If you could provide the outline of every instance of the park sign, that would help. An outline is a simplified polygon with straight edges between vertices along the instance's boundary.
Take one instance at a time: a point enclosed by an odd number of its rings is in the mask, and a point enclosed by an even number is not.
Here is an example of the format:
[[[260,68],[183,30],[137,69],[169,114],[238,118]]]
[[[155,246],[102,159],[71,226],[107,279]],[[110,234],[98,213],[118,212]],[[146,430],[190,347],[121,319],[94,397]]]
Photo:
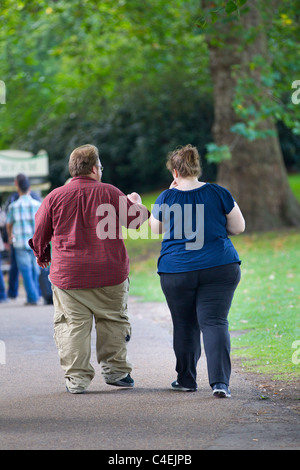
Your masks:
[[[8,149],[10,150],[0,150],[0,192],[11,191],[15,191],[16,189],[14,185],[15,178],[18,174],[22,173],[29,177],[32,189],[33,188],[41,190],[50,188],[50,183],[48,182],[49,172],[48,154],[43,150],[39,151],[37,155],[27,151]]]

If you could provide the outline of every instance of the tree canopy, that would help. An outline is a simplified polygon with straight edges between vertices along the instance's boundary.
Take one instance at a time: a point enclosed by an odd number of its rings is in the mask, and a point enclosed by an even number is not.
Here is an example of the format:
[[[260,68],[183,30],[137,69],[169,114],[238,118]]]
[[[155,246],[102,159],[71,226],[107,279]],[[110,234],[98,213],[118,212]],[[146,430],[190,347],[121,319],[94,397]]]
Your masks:
[[[61,185],[68,176],[67,159],[72,148],[88,141],[99,147],[105,169],[105,180],[121,187],[124,191],[132,189],[147,190],[167,183],[168,175],[164,168],[166,154],[177,146],[189,143],[197,145],[202,155],[207,154],[213,164],[204,159],[204,168],[209,178],[215,176],[215,164],[227,154],[215,144],[211,132],[213,117],[213,87],[209,64],[209,56],[206,38],[207,30],[230,15],[238,17],[248,3],[241,0],[233,2],[211,1],[207,10],[199,0],[165,2],[161,0],[104,0],[100,2],[93,0],[51,0],[2,0],[0,15],[0,36],[1,78],[6,84],[6,105],[0,105],[0,148],[16,147],[36,152],[42,147],[48,151],[51,163],[51,178],[54,186]],[[293,81],[300,77],[297,40],[298,28],[296,1],[272,2],[272,12],[266,7],[262,10],[263,26],[267,35],[270,60],[265,64],[258,54],[249,65],[250,69],[260,68],[265,92],[261,97],[251,77],[238,77],[234,105],[242,120],[232,131],[252,139],[261,138],[256,124],[267,115],[280,127],[282,147],[291,166],[299,165],[300,146],[296,122],[299,109],[291,100]],[[257,97],[256,105],[247,105],[247,95],[254,93]],[[250,41],[255,31],[251,30],[244,33],[244,41]]]

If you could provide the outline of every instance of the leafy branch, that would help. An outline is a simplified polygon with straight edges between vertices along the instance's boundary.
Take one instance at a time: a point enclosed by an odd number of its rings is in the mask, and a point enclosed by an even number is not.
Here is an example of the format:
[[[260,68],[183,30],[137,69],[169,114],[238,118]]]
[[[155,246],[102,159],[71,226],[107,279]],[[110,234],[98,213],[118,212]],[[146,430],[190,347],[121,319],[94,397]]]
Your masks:
[[[209,24],[215,24],[218,20],[224,13],[228,16],[235,12],[239,19],[240,15],[240,8],[246,4],[247,0],[231,0],[223,3],[223,5],[216,9],[216,8],[210,10],[205,14],[198,19],[196,23],[196,26],[204,30]]]

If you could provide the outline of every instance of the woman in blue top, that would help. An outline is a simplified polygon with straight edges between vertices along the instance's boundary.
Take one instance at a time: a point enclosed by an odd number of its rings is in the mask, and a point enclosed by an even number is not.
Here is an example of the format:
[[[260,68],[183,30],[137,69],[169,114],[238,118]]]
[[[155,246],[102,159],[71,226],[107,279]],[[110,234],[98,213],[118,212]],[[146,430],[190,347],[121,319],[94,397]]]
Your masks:
[[[230,352],[230,341],[227,318],[235,290],[240,280],[240,258],[228,235],[237,235],[245,230],[245,221],[239,208],[228,190],[216,184],[205,183],[197,180],[201,173],[199,153],[195,147],[188,145],[171,153],[168,157],[167,166],[174,179],[169,189],[161,193],[155,203],[149,222],[151,229],[154,233],[164,233],[158,267],[162,289],[166,298],[171,313],[173,324],[173,343],[176,361],[177,380],[171,384],[174,390],[187,391],[197,391],[196,368],[201,353],[200,344],[200,332],[202,332],[207,361],[209,382],[213,390],[213,395],[219,397],[230,397],[229,383],[231,371]]]

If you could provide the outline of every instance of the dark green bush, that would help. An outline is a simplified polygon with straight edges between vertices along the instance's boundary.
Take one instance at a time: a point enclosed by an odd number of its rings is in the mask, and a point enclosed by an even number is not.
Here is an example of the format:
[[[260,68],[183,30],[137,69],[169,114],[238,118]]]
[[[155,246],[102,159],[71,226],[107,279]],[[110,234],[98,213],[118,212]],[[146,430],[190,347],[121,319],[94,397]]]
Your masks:
[[[48,151],[50,159],[50,177],[53,187],[62,185],[69,176],[68,169],[68,156],[75,147],[88,142],[98,146],[103,167],[104,165],[103,181],[116,185],[124,192],[139,191],[150,191],[170,184],[171,177],[165,166],[167,153],[181,145],[191,144],[196,146],[203,157],[206,144],[212,141],[211,130],[213,115],[212,103],[210,99],[203,96],[196,90],[178,89],[176,96],[166,90],[162,90],[159,95],[153,96],[149,90],[143,89],[137,90],[123,97],[117,105],[102,107],[101,117],[90,120],[88,112],[69,115],[55,126],[51,126],[44,136],[36,136],[35,141],[36,149],[43,147]],[[216,169],[214,165],[208,164],[202,157],[203,178],[213,180],[216,175]]]

